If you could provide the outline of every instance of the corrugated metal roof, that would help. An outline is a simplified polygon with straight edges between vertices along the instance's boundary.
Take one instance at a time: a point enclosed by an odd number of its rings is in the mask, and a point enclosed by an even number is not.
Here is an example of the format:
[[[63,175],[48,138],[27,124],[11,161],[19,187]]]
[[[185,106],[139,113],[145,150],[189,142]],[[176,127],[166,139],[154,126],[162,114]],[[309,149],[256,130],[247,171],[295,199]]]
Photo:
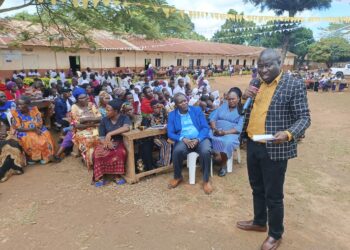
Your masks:
[[[99,30],[93,30],[91,33],[92,40],[96,43],[97,49],[108,50],[139,50],[151,52],[166,52],[192,54],[236,56],[256,56],[265,48],[259,47],[211,42],[205,41],[189,40],[174,38],[168,38],[160,40],[149,40],[138,37],[118,37],[107,31]],[[37,32],[41,29],[38,25],[34,25],[29,22],[9,20],[0,20],[0,25],[2,25],[6,28],[0,33],[0,47],[7,47],[16,40],[16,36],[20,35],[22,30],[28,30]],[[57,41],[51,42],[45,37],[39,35],[33,38],[21,43],[25,46],[43,46],[47,47],[54,46],[60,46],[63,44],[66,48],[72,46],[71,41],[67,38],[63,39],[59,42]],[[80,48],[88,48],[88,44],[81,44]],[[289,52],[288,52],[288,56],[296,56]],[[53,30],[58,36],[59,34],[57,31]]]

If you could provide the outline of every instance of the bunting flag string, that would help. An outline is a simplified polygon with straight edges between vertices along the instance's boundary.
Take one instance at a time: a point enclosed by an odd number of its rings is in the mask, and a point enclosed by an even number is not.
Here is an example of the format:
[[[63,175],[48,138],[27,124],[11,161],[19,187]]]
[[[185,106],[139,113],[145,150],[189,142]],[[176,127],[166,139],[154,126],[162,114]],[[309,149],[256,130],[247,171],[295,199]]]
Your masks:
[[[328,17],[299,17],[277,16],[263,16],[243,15],[239,15],[219,13],[198,11],[188,10],[179,10],[174,7],[168,6],[152,5],[134,2],[119,1],[109,0],[90,0],[93,4],[94,7],[97,7],[100,2],[107,6],[112,5],[116,6],[121,5],[125,7],[132,6],[136,6],[148,8],[152,8],[157,11],[161,9],[168,18],[173,13],[178,13],[184,18],[186,13],[190,18],[196,19],[195,18],[203,19],[201,18],[210,18],[220,20],[234,20],[238,22],[243,21],[241,20],[260,22],[278,21],[295,23],[296,22],[321,22],[344,23],[350,23],[350,16]],[[80,1],[78,0],[73,0],[73,6],[78,7],[80,6],[84,8],[88,7],[87,0]],[[55,5],[59,1],[55,0],[51,0],[51,3]],[[43,4],[44,0],[37,0],[37,3]],[[60,0],[63,4],[63,0]]]
[[[302,27],[296,27],[292,28],[278,30],[268,31],[254,33],[240,34],[242,35],[230,36],[217,38],[214,40],[222,40],[238,38],[242,38],[242,37],[246,38],[258,35],[271,35],[275,33],[279,33],[288,32],[301,28]]]
[[[293,26],[298,26],[301,24],[299,23],[275,23],[277,24],[261,25],[246,27],[236,27],[235,25],[231,28],[227,29],[223,28],[220,29],[220,31],[227,32],[244,32],[249,31],[264,30],[272,28],[287,28]],[[216,31],[219,29],[217,28],[198,28],[195,30],[206,31]]]

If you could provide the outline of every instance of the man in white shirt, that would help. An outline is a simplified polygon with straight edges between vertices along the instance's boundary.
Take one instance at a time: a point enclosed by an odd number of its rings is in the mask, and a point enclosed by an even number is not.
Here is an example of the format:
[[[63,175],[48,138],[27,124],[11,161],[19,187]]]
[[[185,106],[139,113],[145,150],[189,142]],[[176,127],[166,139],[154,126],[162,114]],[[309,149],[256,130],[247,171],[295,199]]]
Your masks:
[[[184,93],[182,94],[186,95],[184,84],[184,79],[182,78],[178,80],[178,85],[174,88],[173,93],[173,95],[176,95],[178,93]]]
[[[65,82],[65,78],[66,78],[64,70],[61,70],[59,74],[60,79],[62,82],[63,84]]]

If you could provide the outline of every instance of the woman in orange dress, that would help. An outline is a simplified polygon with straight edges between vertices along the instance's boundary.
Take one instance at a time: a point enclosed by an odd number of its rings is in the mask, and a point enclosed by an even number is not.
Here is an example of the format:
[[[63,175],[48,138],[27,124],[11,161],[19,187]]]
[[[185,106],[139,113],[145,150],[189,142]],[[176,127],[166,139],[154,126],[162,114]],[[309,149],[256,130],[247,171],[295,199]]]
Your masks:
[[[39,160],[41,164],[45,164],[52,160],[55,151],[54,147],[54,143],[52,139],[51,135],[47,128],[43,126],[43,122],[41,114],[36,106],[30,108],[30,98],[26,96],[21,96],[18,101],[17,110],[11,110],[12,116],[11,122],[12,126],[11,128],[14,135],[16,136],[26,155],[28,160],[28,164],[33,164]]]
[[[77,100],[76,104],[72,104],[71,115],[71,119],[73,127],[73,141],[78,147],[88,168],[88,169],[92,169],[92,156],[95,147],[99,144],[98,131],[98,125],[102,118],[100,113],[94,104],[90,102],[85,90],[79,88],[73,92],[74,96]]]

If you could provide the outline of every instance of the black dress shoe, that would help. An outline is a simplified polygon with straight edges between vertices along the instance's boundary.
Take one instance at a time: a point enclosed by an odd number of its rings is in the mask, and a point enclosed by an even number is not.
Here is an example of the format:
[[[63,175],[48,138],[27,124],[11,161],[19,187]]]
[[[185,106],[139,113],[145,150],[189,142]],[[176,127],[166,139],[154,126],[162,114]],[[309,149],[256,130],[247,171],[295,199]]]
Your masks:
[[[221,168],[218,174],[218,176],[222,177],[226,175],[227,173],[227,167],[223,167],[225,168]]]

